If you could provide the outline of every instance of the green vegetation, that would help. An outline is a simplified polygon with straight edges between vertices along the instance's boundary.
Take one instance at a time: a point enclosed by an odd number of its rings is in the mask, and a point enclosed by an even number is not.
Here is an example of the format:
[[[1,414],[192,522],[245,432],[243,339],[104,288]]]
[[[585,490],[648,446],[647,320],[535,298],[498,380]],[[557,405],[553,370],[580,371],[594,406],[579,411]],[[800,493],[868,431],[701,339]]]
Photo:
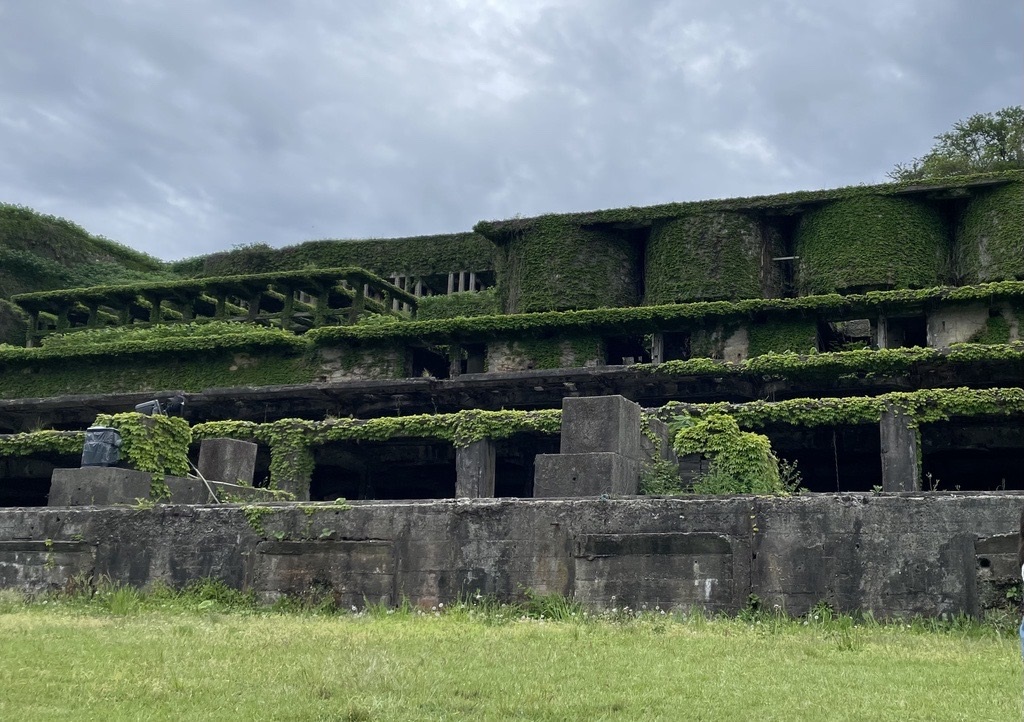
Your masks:
[[[417,309],[417,317],[420,321],[461,317],[488,316],[500,314],[501,310],[496,287],[479,292],[463,292],[444,295],[428,296],[420,299]]]
[[[943,303],[991,302],[1024,299],[1024,282],[1005,281],[965,287],[942,286],[925,289],[906,289],[845,295],[831,294],[793,298],[708,301],[674,305],[593,309],[559,312],[554,311],[508,315],[414,321],[390,324],[325,327],[307,332],[306,337],[320,345],[350,340],[420,340],[433,343],[474,343],[500,337],[513,337],[594,333],[608,335],[623,335],[706,327],[718,321],[752,319],[767,313],[780,321],[790,317],[803,318],[811,312],[827,318],[863,318],[908,307],[920,308]],[[0,349],[0,362],[5,357]]]
[[[587,229],[565,220],[565,216],[545,216],[527,223],[509,236],[497,259],[496,270],[499,281],[499,293],[505,313],[515,314],[542,311],[631,306],[638,302],[638,284],[639,262],[637,246],[611,231]]]
[[[706,414],[699,419],[677,418],[676,423],[681,425],[673,443],[676,453],[681,456],[699,454],[710,459],[709,471],[693,486],[693,492],[700,494],[733,494],[738,493],[771,494],[785,493],[780,477],[778,461],[773,452],[768,437],[759,434],[741,431],[735,419],[723,414]]]
[[[947,248],[947,232],[937,211],[913,200],[881,196],[863,196],[833,202],[804,214],[797,231],[796,252],[800,256],[799,277],[801,292],[809,294],[855,291],[861,289],[923,288],[936,286],[939,281],[939,268]]]
[[[78,431],[65,431],[44,430],[40,431],[4,435],[0,435],[0,458],[37,455],[41,454],[82,455],[84,439],[84,432]]]
[[[188,473],[188,450],[193,438],[188,422],[181,418],[158,415],[149,416],[133,412],[116,414],[101,414],[96,418],[95,425],[113,427],[119,430],[122,438],[121,454],[136,469],[153,473],[155,480],[159,480],[166,474],[183,477]]]
[[[264,244],[251,244],[238,247],[233,250],[181,261],[170,265],[173,270],[186,276],[215,276],[242,273],[259,273],[316,268],[359,266],[382,276],[396,273],[417,276],[427,276],[461,270],[478,272],[493,269],[495,247],[478,234],[468,233],[389,239],[345,240],[317,240],[276,249]]]
[[[748,329],[749,346],[748,357],[756,357],[771,353],[779,354],[789,352],[805,354],[817,352],[817,323],[815,319],[794,318],[780,321],[766,320],[749,324]]]
[[[43,214],[21,206],[0,203],[0,296],[5,297],[26,291],[94,285],[101,283],[155,280],[169,276],[165,264],[157,259],[107,239],[91,235],[79,226],[65,219]]]
[[[952,388],[948,389],[925,389],[908,392],[893,392],[870,397],[812,398],[799,398],[782,401],[756,401],[739,404],[724,402],[701,404],[670,402],[657,411],[658,418],[669,422],[681,413],[699,417],[727,414],[735,418],[740,428],[757,429],[773,425],[816,426],[834,426],[878,423],[887,405],[892,405],[900,409],[916,424],[944,421],[957,417],[1012,416],[1024,414],[1024,388],[994,388],[986,389]]]
[[[92,596],[50,597],[29,605],[10,592],[0,598],[0,635],[6,640],[0,670],[5,680],[0,712],[4,719],[239,719],[434,720],[438,719],[649,720],[706,719],[960,720],[1005,720],[1020,715],[1020,658],[1010,621],[998,627],[959,618],[949,622],[917,620],[891,624],[834,614],[823,604],[799,620],[769,612],[748,611],[731,620],[703,614],[617,608],[598,615],[554,596],[530,595],[517,604],[499,604],[486,598],[422,609],[369,607],[359,613],[338,613],[330,600],[286,600],[274,612],[258,608],[251,597],[207,580],[180,594],[162,587],[147,595],[125,587],[101,585]]]
[[[907,164],[898,164],[887,176],[896,181],[909,181],[1024,168],[1024,106],[1011,106],[992,113],[976,114],[964,121],[958,121],[951,131],[935,136],[936,143],[928,154]]]
[[[1024,209],[1024,184],[1018,183],[999,187],[980,193],[973,198],[964,213],[958,233],[958,275],[967,282],[1010,280],[1024,278]]]
[[[732,300],[775,295],[779,282],[777,278],[762,282],[762,260],[765,242],[778,252],[780,243],[777,233],[763,232],[757,218],[737,213],[710,213],[687,216],[664,222],[653,229],[646,250],[645,266],[646,280],[646,304],[654,305],[704,300]]]
[[[897,196],[926,191],[966,194],[979,187],[1006,182],[1019,182],[1024,179],[1024,174],[1017,169],[998,172],[963,176],[918,179],[875,185],[863,185],[823,190],[794,192],[765,196],[672,203],[641,207],[620,208],[550,216],[479,222],[473,227],[476,232],[498,243],[504,243],[517,234],[524,233],[534,226],[550,222],[583,226],[620,225],[639,227],[659,221],[700,214],[735,211],[746,212],[767,211],[789,213],[798,213],[828,201],[866,196]]]

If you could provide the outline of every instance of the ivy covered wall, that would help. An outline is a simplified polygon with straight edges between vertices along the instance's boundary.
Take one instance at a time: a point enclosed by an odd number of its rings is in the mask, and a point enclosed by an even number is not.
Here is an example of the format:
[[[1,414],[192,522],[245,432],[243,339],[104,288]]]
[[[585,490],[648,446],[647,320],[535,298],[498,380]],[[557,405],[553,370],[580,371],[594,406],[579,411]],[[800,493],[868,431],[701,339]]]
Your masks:
[[[495,246],[482,236],[468,232],[455,234],[392,239],[352,240],[317,240],[277,249],[264,244],[244,246],[233,250],[181,261],[171,266],[175,271],[187,275],[213,276],[319,268],[358,266],[379,274],[399,273],[421,276],[458,271],[486,271],[494,268]]]
[[[959,270],[965,283],[975,283],[987,281],[1024,279],[1024,183],[1012,183],[976,194],[965,211],[957,235],[958,259],[961,266]]]
[[[929,287],[939,285],[939,272],[948,254],[947,232],[939,214],[935,209],[921,203],[900,197],[864,196],[834,201],[807,213],[801,218],[796,237],[796,252],[799,257],[799,288],[803,295],[877,289]]]
[[[755,357],[770,353],[781,353],[792,352],[802,354],[817,352],[817,321],[813,318],[806,319],[772,319],[748,324],[749,344],[749,357]]]
[[[532,221],[510,237],[499,255],[496,268],[499,293],[505,313],[634,306],[639,303],[640,263],[638,246],[614,231],[583,228],[558,216],[545,216]]]
[[[781,255],[781,238],[777,231],[765,227],[754,217],[738,213],[719,212],[691,215],[663,222],[653,228],[647,247],[644,264],[646,281],[645,304],[652,305],[702,300],[728,300],[776,296],[780,284],[778,270],[769,258]]]

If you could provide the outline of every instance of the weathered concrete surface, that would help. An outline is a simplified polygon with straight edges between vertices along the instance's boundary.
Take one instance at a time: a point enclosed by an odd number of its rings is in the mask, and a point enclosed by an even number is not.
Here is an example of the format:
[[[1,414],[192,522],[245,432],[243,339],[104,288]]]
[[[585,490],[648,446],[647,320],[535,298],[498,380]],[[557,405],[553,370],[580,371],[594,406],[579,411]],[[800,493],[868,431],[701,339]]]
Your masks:
[[[456,449],[456,498],[489,498],[495,495],[496,447],[495,441],[488,439],[484,439]]]
[[[152,473],[115,467],[83,467],[76,469],[53,469],[48,505],[52,507],[83,506],[98,506],[135,503],[140,499],[151,499]],[[201,481],[169,476],[162,479],[170,491],[172,504],[202,504],[211,501],[209,492]]]
[[[940,348],[948,347],[955,343],[967,342],[976,334],[984,329],[989,318],[988,305],[978,303],[976,304],[940,306],[927,311],[927,339],[929,347]]]
[[[119,508],[0,508],[0,586],[36,591],[61,587],[74,575],[102,575],[137,586],[162,581],[179,586],[202,577],[220,578],[233,587],[253,589],[269,600],[282,593],[331,595],[340,603],[361,605],[363,599],[431,605],[477,591],[507,599],[530,590],[569,595],[597,608],[701,606],[713,610],[738,611],[752,593],[797,615],[823,600],[840,610],[869,609],[879,615],[977,613],[998,584],[1014,581],[1006,535],[1015,533],[1024,493],[976,493],[805,495],[788,498],[744,497],[720,498],[532,500],[487,499],[409,503],[357,503],[350,510],[331,505],[272,505],[251,525],[239,506],[159,506],[150,510]]]
[[[613,452],[634,460],[641,460],[641,407],[619,395],[591,397],[564,397],[562,404],[562,420],[560,453],[565,454],[575,454],[601,452]]]
[[[613,495],[635,495],[638,491],[640,470],[641,466],[636,460],[613,452],[541,454],[535,457],[534,497],[563,497]]]
[[[911,425],[913,420],[901,410],[890,404],[882,413],[879,425],[883,492],[915,491],[920,489],[920,480],[918,431]]]
[[[197,468],[206,480],[215,480],[252,486],[254,476],[258,445],[252,442],[226,438],[206,439],[201,441],[199,458]]]

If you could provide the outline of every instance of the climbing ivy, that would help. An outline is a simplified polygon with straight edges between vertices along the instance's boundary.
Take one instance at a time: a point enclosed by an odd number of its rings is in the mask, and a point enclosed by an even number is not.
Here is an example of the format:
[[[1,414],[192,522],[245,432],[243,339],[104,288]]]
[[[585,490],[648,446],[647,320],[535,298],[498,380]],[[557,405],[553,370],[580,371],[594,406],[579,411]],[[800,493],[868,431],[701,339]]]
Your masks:
[[[558,434],[561,422],[561,410],[555,409],[534,411],[496,411],[466,410],[451,414],[426,414],[397,417],[384,417],[366,420],[348,419],[330,419],[322,421],[287,419],[261,424],[239,421],[220,421],[198,424],[192,429],[195,440],[210,438],[232,438],[255,441],[268,445],[271,450],[271,485],[280,488],[283,479],[289,481],[307,479],[313,468],[311,448],[333,441],[383,441],[398,437],[434,439],[449,442],[459,448],[484,439],[503,439],[518,433]]]
[[[799,278],[801,290],[805,293],[845,292],[865,287],[886,288],[921,288],[935,286],[939,281],[939,270],[947,251],[947,231],[936,209],[905,198],[863,196],[833,202],[805,214],[801,219],[796,238],[797,253],[800,257]]]
[[[117,428],[122,438],[121,454],[136,469],[153,473],[154,479],[162,480],[165,474],[183,477],[188,473],[188,450],[192,440],[192,435],[188,422],[181,418],[158,415],[150,416],[132,412],[115,414],[101,414],[96,418],[95,425]]]
[[[967,282],[992,281],[1024,278],[1024,183],[1015,183],[988,190],[974,197],[964,213],[958,232],[958,246],[961,251],[959,272]]]
[[[382,276],[399,273],[416,276],[426,276],[463,270],[479,272],[494,269],[495,246],[479,234],[467,233],[387,239],[349,240],[315,240],[275,249],[265,244],[252,244],[232,250],[184,260],[170,265],[177,272],[195,276],[215,276],[241,272],[252,273],[319,268],[359,266]]]
[[[444,295],[427,296],[421,299],[417,308],[417,319],[423,320],[494,315],[502,313],[496,287],[479,292],[463,292]]]
[[[804,353],[817,351],[817,323],[815,319],[797,318],[790,320],[756,322],[747,325],[749,341],[748,356],[753,357],[761,356],[768,353],[780,353],[791,352]]]
[[[41,431],[20,433],[7,435],[0,435],[0,458],[22,456],[27,456],[43,453],[49,453],[65,455],[79,455],[83,452],[84,432],[67,431],[43,430]]]
[[[633,306],[638,302],[639,278],[639,247],[612,231],[590,229],[566,222],[559,216],[544,216],[523,227],[521,232],[513,233],[497,257],[496,271],[500,296],[505,314],[588,308]]]
[[[778,461],[772,451],[769,439],[764,435],[742,431],[734,418],[721,413],[705,415],[680,429],[673,440],[676,453],[682,456],[700,454],[710,459],[710,467],[707,475],[693,489],[698,493],[735,493],[778,494],[784,491],[779,474]]]
[[[778,246],[772,255],[781,255],[781,243],[777,234],[765,233],[756,218],[738,213],[709,213],[686,216],[661,223],[652,230],[644,261],[646,292],[645,302],[650,305],[703,300],[754,298],[776,295],[778,278],[768,279],[762,284],[764,246]]]
[[[742,429],[755,429],[778,425],[788,425],[809,427],[853,425],[878,423],[887,404],[899,408],[916,424],[943,421],[958,417],[1013,416],[1024,414],[1024,388],[971,389],[962,387],[950,389],[926,389],[910,392],[894,392],[871,397],[801,398],[775,402],[757,401],[740,404],[727,403],[697,404],[670,402],[656,411],[657,418],[667,421],[681,414],[689,414],[699,418],[712,415],[726,414],[735,419]]]

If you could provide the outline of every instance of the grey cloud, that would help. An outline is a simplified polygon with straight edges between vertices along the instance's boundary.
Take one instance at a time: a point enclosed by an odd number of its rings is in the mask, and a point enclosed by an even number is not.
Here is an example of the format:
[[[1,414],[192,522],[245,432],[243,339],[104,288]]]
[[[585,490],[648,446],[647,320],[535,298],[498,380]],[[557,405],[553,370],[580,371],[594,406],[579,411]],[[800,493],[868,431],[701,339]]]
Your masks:
[[[4,5],[0,23],[0,198],[71,218],[87,228],[168,259],[259,241],[280,245],[318,237],[381,237],[465,230],[479,219],[814,188],[882,180],[891,165],[927,151],[932,136],[966,115],[1018,103],[1024,68],[1019,31],[1024,15],[1019,4],[940,0],[846,3],[533,0],[529,2],[365,2],[190,2],[69,1]]]

